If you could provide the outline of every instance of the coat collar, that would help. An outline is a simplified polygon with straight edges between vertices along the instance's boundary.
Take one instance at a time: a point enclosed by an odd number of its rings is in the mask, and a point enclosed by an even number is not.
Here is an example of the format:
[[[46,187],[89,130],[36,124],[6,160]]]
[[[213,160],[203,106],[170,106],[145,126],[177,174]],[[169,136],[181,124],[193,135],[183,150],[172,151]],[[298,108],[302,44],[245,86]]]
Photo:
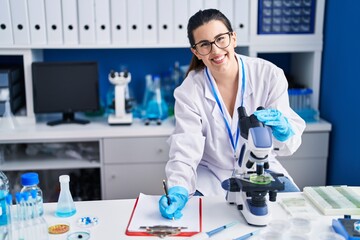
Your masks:
[[[253,92],[253,88],[252,81],[250,81],[250,77],[249,70],[245,61],[244,61],[246,57],[242,58],[244,64],[245,80],[244,102],[244,105],[246,105],[246,100]],[[216,101],[212,91],[211,86],[208,79],[207,80],[206,71],[204,67],[202,75],[203,74],[204,75],[205,87],[205,92],[204,94],[206,99],[210,100],[210,101],[214,102],[214,106],[216,106]],[[236,56],[239,67],[240,74],[239,75],[239,81],[237,94],[241,94],[242,78],[242,66],[241,64],[240,55],[237,54]],[[208,71],[211,79],[217,92],[218,92],[218,89],[216,84],[212,76],[210,71]]]

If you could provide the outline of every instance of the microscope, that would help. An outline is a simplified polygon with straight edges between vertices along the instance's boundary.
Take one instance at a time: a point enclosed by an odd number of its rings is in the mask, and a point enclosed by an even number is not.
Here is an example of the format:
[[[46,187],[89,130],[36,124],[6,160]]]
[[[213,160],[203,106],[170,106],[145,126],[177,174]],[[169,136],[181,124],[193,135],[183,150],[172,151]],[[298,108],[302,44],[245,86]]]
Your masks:
[[[238,108],[240,134],[244,141],[240,151],[239,159],[234,170],[232,177],[222,182],[222,187],[227,191],[226,200],[231,204],[236,204],[238,209],[241,212],[248,224],[258,226],[265,226],[271,221],[271,215],[268,208],[268,201],[276,201],[277,192],[284,189],[284,184],[278,178],[281,174],[264,171],[269,168],[268,156],[273,147],[272,140],[272,133],[271,129],[258,120],[254,114],[248,116],[245,108],[242,106]],[[265,197],[269,194],[269,200]],[[258,110],[263,109],[261,106]]]
[[[127,102],[130,102],[128,85],[131,80],[131,74],[127,71],[120,72],[116,72],[112,70],[108,76],[110,83],[115,84],[114,92],[115,98],[114,96],[115,108],[115,114],[110,114],[108,118],[108,123],[111,125],[131,125],[133,120],[132,113],[129,111]]]

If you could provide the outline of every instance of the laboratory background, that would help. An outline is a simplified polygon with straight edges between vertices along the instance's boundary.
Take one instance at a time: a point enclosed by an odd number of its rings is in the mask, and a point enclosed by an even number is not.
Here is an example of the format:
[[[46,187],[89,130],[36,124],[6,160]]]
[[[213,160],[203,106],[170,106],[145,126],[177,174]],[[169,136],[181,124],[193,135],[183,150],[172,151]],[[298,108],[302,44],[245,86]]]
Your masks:
[[[192,55],[186,41],[174,44],[159,44],[147,43],[139,47],[136,34],[127,44],[121,43],[119,48],[93,44],[91,48],[85,44],[78,47],[52,47],[42,43],[34,44],[30,49],[22,42],[19,47],[0,44],[0,61],[2,65],[26,63],[39,61],[49,63],[64,62],[96,62],[98,69],[98,99],[100,108],[97,112],[84,114],[90,121],[89,125],[54,126],[50,131],[42,128],[17,135],[6,129],[5,114],[1,122],[0,133],[1,155],[0,169],[9,175],[12,182],[21,183],[17,174],[29,171],[38,171],[42,179],[57,182],[57,177],[63,173],[70,174],[71,183],[81,182],[85,185],[71,186],[74,200],[129,198],[135,198],[143,187],[150,191],[157,182],[164,177],[164,168],[167,158],[167,147],[165,141],[171,133],[173,122],[171,109],[173,102],[171,91],[181,82]],[[360,185],[359,171],[360,167],[360,160],[358,152],[360,131],[357,126],[360,81],[358,76],[360,48],[359,44],[360,34],[358,30],[360,1],[354,0],[337,1],[333,0],[326,1],[314,0],[313,4],[324,3],[323,16],[323,29],[315,29],[315,43],[305,41],[298,46],[295,34],[289,34],[289,45],[295,44],[293,50],[284,50],[276,44],[267,43],[266,34],[256,39],[255,47],[247,47],[248,39],[243,39],[242,27],[236,29],[240,43],[237,52],[261,57],[270,60],[283,69],[289,78],[289,83],[299,87],[311,88],[310,92],[303,93],[310,98],[313,108],[310,117],[306,111],[308,130],[304,135],[303,142],[304,148],[293,159],[281,158],[281,161],[301,187],[307,186],[309,180],[316,185]],[[131,108],[133,119],[121,126],[112,126],[118,124],[107,124],[107,117],[118,110],[113,107],[116,97],[114,84],[110,80],[112,75],[126,81],[126,93],[119,98],[121,104],[126,97]],[[168,87],[168,91],[162,91],[162,99],[167,101],[167,105],[160,105],[160,110],[154,110],[155,117],[149,113],[145,116],[150,122],[137,121],[144,118],[144,111],[151,100],[146,99],[150,89],[156,89],[156,85],[148,85],[149,76],[155,82],[158,77],[162,88]],[[53,154],[59,161],[56,166],[47,165],[40,161],[26,165],[26,157],[17,162],[18,156],[11,156],[17,150],[33,156],[37,154]],[[68,169],[62,169],[62,159],[69,158],[54,149],[61,146],[83,151],[89,161],[80,161],[67,165],[69,161],[63,160]],[[22,123],[22,115],[32,115],[29,108],[38,107],[25,102],[28,108],[25,112],[22,108],[11,116],[15,119],[20,115],[16,128],[26,127],[28,123]],[[25,75],[35,77],[31,72],[31,64],[25,67]],[[106,127],[98,129],[94,126],[100,118]],[[160,11],[165,11],[168,3],[160,0]],[[248,13],[250,19],[256,18],[257,12],[253,10]],[[42,114],[36,114],[37,121],[44,125]],[[79,87],[79,98],[84,94],[86,86]],[[251,25],[252,29],[244,28],[254,35],[257,25]],[[186,20],[184,19],[181,33],[186,35]],[[49,200],[57,201],[57,194],[53,192],[53,196],[47,196]],[[71,157],[75,159],[82,158],[70,150]],[[159,179],[150,179],[147,175],[158,175]],[[32,100],[32,92],[27,88],[26,92]],[[41,186],[49,191],[52,186]],[[90,195],[85,197],[82,189]],[[297,76],[310,78],[301,80]],[[152,154],[153,160],[148,157],[148,153]],[[160,187],[156,193],[162,194]],[[232,19],[238,20],[235,13]],[[130,187],[131,183],[138,187]],[[304,85],[298,84],[303,81]]]

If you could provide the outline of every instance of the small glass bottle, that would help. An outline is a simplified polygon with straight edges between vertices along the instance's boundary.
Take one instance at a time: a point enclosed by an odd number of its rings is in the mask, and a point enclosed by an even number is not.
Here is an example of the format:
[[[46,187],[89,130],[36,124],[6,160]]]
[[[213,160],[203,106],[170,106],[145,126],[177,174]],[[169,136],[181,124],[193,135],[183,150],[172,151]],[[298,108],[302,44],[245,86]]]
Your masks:
[[[39,216],[42,216],[43,214],[43,195],[42,191],[38,185],[39,183],[39,178],[38,173],[34,172],[27,172],[29,173],[22,174],[21,177],[21,183],[23,186],[22,190],[21,188],[21,193],[28,192],[29,196],[30,195],[32,190],[36,190],[37,192],[37,203],[39,211]],[[32,218],[34,214],[32,212]]]
[[[55,214],[56,216],[61,217],[69,217],[75,214],[76,212],[75,206],[70,190],[69,185],[70,179],[69,175],[62,175],[59,177],[60,187],[60,193]]]

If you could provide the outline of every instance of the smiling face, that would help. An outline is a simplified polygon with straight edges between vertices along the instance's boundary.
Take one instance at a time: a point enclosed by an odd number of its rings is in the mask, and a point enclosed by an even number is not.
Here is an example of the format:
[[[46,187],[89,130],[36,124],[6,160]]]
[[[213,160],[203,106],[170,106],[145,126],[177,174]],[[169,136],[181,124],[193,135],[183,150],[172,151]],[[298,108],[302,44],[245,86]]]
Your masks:
[[[230,34],[230,45],[225,48],[220,48],[216,45],[211,43],[211,42],[216,41],[215,44],[222,39],[218,39],[220,35],[229,32],[226,26],[221,21],[217,20],[212,20],[202,25],[194,30],[193,33],[195,44],[205,42],[208,44],[210,42],[211,46],[211,52],[207,55],[202,55],[192,47],[191,50],[195,55],[198,59],[202,60],[205,65],[209,68],[213,75],[217,73],[225,73],[229,71],[233,67],[237,65],[234,48],[236,47],[236,33],[234,32]],[[228,37],[229,35],[223,35],[220,37]]]

